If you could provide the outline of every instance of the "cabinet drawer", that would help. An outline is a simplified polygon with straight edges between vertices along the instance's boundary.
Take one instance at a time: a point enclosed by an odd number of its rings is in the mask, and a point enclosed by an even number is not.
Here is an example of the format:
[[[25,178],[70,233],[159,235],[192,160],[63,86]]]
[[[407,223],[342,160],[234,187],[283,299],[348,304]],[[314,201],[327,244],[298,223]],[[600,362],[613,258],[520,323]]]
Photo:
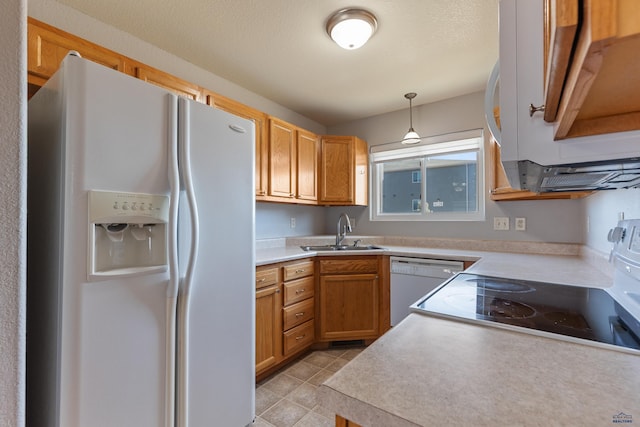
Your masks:
[[[301,262],[284,266],[283,269],[284,276],[283,280],[287,281],[304,277],[310,276],[314,274],[314,264],[312,260],[308,260]]]
[[[278,279],[278,270],[275,266],[274,268],[272,268],[261,270],[256,271],[256,289],[258,289],[275,284],[277,283]]]
[[[320,261],[320,274],[329,274],[360,273],[378,273],[378,262],[377,257],[369,257],[371,258],[341,260],[337,259],[323,260]]]
[[[314,298],[310,298],[287,307],[283,309],[284,318],[283,323],[283,330],[286,330],[310,320],[314,317]]]
[[[284,305],[287,306],[293,303],[301,301],[310,297],[314,295],[314,277],[308,277],[306,278],[300,279],[286,283],[284,285]]]
[[[286,356],[296,352],[310,345],[314,342],[314,320],[310,320],[288,331],[283,334],[284,350],[284,355]]]

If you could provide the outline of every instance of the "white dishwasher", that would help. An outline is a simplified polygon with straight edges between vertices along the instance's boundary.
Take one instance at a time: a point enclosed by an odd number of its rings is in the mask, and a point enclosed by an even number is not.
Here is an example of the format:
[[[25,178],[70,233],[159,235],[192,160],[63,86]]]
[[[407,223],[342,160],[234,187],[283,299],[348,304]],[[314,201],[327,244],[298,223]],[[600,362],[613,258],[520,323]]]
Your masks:
[[[412,258],[391,256],[390,261],[390,314],[391,326],[395,326],[410,313],[409,306],[430,292],[451,277],[464,269],[463,262],[431,259]]]

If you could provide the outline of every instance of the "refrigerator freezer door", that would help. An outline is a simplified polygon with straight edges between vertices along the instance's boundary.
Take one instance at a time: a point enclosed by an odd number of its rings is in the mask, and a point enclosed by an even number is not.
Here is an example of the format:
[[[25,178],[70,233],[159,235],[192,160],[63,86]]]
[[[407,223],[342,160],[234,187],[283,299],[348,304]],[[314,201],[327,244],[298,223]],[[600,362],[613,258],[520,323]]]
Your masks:
[[[102,280],[88,281],[88,193],[92,190],[168,195],[167,162],[170,98],[166,91],[83,59],[67,56],[58,74],[32,98],[29,104],[29,270],[28,302],[29,320],[27,407],[31,425],[75,427],[86,426],[164,426],[168,420],[165,411],[165,392],[171,386],[166,375],[167,272],[127,277],[106,277]]]
[[[254,217],[254,126],[252,122],[192,101],[179,99],[179,143],[184,155],[181,164],[182,189],[192,187],[195,203],[184,203],[188,197],[184,190],[181,194],[179,217],[180,259],[181,273],[192,262],[193,270],[183,278],[179,297],[178,332],[179,342],[178,365],[180,386],[178,390],[178,425],[195,427],[212,425],[237,426],[251,425],[254,417],[255,370],[254,366],[255,328],[254,312],[255,292]],[[199,238],[195,250],[190,236],[194,231],[193,219],[198,217]],[[188,212],[188,205],[196,206],[197,213]],[[198,258],[189,260],[188,255],[196,252]],[[185,164],[190,166],[190,172],[184,169]]]

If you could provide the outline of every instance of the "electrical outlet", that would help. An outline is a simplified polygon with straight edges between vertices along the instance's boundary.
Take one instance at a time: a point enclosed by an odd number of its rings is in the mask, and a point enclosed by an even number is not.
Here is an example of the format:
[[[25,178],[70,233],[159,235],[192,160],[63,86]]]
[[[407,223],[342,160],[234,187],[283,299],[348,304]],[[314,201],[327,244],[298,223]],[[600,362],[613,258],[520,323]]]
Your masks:
[[[354,217],[349,217],[349,219],[352,229],[355,229],[356,225],[356,221]]]
[[[525,231],[526,229],[526,218],[522,217],[516,217],[515,220],[515,230],[520,231]]]
[[[498,230],[503,231],[509,230],[509,217],[494,217],[494,230]]]
[[[290,228],[292,228],[292,229],[296,227],[296,219],[295,217],[291,217],[290,220]]]

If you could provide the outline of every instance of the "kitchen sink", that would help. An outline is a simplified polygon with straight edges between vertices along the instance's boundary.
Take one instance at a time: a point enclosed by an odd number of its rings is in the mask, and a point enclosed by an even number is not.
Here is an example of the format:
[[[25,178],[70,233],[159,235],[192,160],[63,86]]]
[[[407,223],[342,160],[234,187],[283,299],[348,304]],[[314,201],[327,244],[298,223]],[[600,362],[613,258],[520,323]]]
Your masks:
[[[372,245],[355,246],[351,245],[320,245],[316,246],[300,246],[302,250],[307,251],[361,251],[376,250],[380,250],[384,249],[383,247]]]

